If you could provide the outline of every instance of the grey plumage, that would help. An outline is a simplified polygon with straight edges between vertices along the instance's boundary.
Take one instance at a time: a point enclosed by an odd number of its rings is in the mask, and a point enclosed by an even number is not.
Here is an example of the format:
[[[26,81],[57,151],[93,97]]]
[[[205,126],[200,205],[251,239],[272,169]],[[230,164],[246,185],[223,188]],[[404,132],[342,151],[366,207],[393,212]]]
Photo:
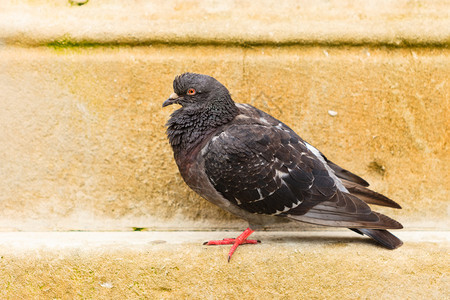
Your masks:
[[[393,219],[373,211],[366,203],[397,208],[401,207],[392,200],[367,188],[369,184],[363,179],[328,160],[321,152],[305,141],[286,125],[273,117],[248,104],[238,104],[233,101],[227,89],[215,79],[209,76],[191,73],[186,73],[174,78],[174,94],[164,102],[163,106],[178,104],[182,106],[172,114],[167,124],[167,133],[177,165],[184,180],[194,191],[209,201],[248,221],[251,229],[257,229],[280,220],[292,220],[328,226],[346,227],[372,238],[387,248],[395,249],[403,243],[385,229],[399,229],[403,226]]]

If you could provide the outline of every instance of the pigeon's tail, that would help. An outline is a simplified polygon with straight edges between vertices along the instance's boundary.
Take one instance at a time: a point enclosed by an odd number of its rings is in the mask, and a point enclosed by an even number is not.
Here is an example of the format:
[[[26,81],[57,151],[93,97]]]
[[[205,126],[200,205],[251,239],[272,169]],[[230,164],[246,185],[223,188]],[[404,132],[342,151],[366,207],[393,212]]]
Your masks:
[[[370,237],[383,246],[387,248],[392,250],[397,248],[401,246],[403,243],[401,240],[391,233],[389,231],[381,229],[374,229],[360,228],[356,229],[354,228],[350,228],[351,230],[356,232],[362,235],[366,235]]]

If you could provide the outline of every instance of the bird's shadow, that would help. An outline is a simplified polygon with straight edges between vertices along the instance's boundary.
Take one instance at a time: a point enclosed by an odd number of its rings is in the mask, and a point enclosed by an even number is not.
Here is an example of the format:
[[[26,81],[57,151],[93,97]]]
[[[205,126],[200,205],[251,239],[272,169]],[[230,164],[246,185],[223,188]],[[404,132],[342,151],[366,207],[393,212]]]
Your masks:
[[[299,245],[307,243],[308,244],[326,245],[339,246],[348,246],[356,244],[363,245],[368,245],[381,246],[377,243],[371,239],[366,237],[357,237],[359,236],[351,237],[338,237],[322,236],[318,235],[314,236],[285,235],[277,235],[275,236],[271,236],[261,237],[260,239],[263,244],[297,244]]]

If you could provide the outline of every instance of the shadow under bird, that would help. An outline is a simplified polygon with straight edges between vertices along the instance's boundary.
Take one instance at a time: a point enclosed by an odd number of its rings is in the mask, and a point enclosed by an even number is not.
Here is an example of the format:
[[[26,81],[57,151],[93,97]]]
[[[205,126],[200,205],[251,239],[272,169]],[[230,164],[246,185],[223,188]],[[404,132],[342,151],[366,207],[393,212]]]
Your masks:
[[[167,134],[181,175],[188,186],[205,199],[241,218],[248,221],[249,227],[235,239],[226,239],[204,243],[210,245],[232,244],[227,261],[240,244],[254,244],[259,241],[247,239],[254,231],[275,223],[291,220],[327,226],[346,227],[360,234],[369,236],[387,249],[394,249],[402,245],[402,241],[385,229],[402,229],[400,223],[384,215],[371,210],[368,204],[372,204],[396,208],[401,208],[398,204],[385,196],[366,188],[370,185],[362,178],[340,167],[327,159],[320,151],[297,135],[291,128],[268,114],[248,104],[240,104],[233,101],[227,88],[214,78],[206,75],[191,73],[185,73],[175,78],[173,84],[174,93],[163,103],[163,107],[177,103],[182,107],[173,112],[167,124]]]

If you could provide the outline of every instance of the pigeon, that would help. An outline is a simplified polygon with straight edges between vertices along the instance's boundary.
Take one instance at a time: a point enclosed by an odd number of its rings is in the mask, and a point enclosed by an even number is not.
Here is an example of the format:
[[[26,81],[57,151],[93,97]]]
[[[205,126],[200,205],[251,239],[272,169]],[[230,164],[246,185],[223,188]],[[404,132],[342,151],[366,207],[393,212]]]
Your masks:
[[[386,229],[403,229],[400,223],[380,213],[373,211],[368,204],[372,204],[394,208],[401,208],[399,204],[385,196],[369,189],[367,181],[332,162],[316,148],[304,140],[285,124],[268,114],[248,104],[242,104],[234,102],[227,88],[211,76],[194,73],[185,73],[175,77],[173,84],[173,92],[161,107],[177,104],[182,106],[172,113],[167,123],[167,135],[180,173],[186,184],[194,191],[202,197],[223,209],[247,221],[249,225],[247,229],[235,239],[230,238],[217,241],[208,241],[207,245],[232,245],[228,255],[228,262],[239,245],[244,244],[255,244],[260,241],[246,239],[256,230],[260,230],[277,223],[296,221],[319,225],[348,228],[361,235],[366,235],[388,249],[398,248],[404,243]]]

